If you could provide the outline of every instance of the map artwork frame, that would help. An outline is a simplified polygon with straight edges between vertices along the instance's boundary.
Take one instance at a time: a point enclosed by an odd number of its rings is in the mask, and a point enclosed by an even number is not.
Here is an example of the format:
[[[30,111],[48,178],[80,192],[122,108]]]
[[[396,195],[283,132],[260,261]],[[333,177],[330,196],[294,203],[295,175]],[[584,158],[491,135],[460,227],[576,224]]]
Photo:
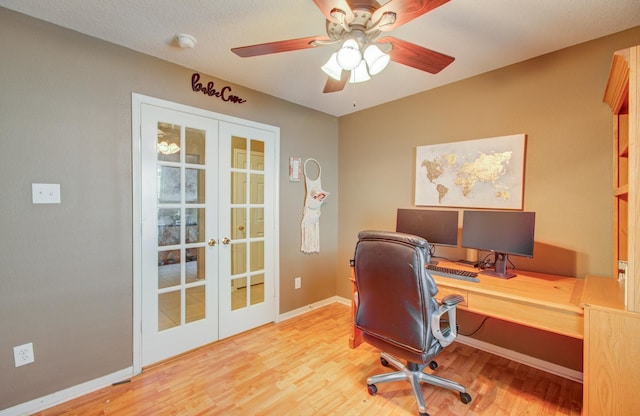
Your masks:
[[[415,196],[415,206],[430,206],[472,208],[505,209],[519,210],[523,209],[523,194],[526,134],[516,134],[505,136],[421,146],[416,147]]]

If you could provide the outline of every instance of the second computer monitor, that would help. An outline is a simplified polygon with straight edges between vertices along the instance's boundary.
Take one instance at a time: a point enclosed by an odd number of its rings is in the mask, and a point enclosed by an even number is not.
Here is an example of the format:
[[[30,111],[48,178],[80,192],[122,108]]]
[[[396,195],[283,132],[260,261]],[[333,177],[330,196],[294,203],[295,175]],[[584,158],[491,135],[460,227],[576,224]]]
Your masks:
[[[419,236],[427,240],[430,245],[457,247],[458,243],[458,211],[435,210],[421,209],[397,209],[396,231]]]
[[[494,270],[487,273],[500,277],[512,277],[515,275],[506,271],[507,255],[514,255],[533,258],[535,219],[535,212],[511,211],[464,211],[463,216],[462,239],[462,247],[494,252],[496,256]]]

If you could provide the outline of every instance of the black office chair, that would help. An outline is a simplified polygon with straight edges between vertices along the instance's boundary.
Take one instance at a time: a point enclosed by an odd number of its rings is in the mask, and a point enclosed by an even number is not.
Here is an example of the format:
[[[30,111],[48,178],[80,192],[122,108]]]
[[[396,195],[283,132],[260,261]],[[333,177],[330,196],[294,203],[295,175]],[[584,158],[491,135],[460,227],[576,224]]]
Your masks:
[[[464,299],[459,295],[449,295],[443,298],[441,305],[434,297],[438,291],[436,284],[424,265],[428,261],[429,245],[427,241],[417,236],[395,232],[377,231],[363,231],[359,233],[354,257],[355,279],[357,289],[355,325],[361,330],[364,341],[381,350],[381,365],[395,367],[400,371],[368,377],[367,381],[369,394],[373,395],[377,393],[376,383],[404,380],[409,380],[414,392],[421,416],[428,416],[420,383],[424,382],[459,392],[460,400],[467,405],[472,400],[464,386],[423,371],[427,365],[434,371],[438,365],[433,359],[442,349],[452,343],[456,337],[456,305]],[[445,313],[448,317],[448,323],[441,319]],[[399,360],[406,360],[406,366]]]

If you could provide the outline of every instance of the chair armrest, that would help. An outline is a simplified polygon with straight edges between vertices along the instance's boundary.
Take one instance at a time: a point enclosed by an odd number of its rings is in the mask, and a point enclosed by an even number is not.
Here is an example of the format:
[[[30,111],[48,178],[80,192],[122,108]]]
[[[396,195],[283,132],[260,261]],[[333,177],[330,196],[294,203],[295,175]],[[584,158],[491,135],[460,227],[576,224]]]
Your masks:
[[[451,294],[444,297],[438,310],[432,314],[431,321],[431,330],[433,335],[440,343],[442,347],[446,347],[454,341],[457,336],[456,311],[456,305],[464,301],[464,297],[456,294]],[[449,330],[447,336],[444,335],[440,326],[441,317],[446,313],[448,315],[449,325]]]
[[[455,294],[451,294],[449,295],[448,295],[443,298],[441,303],[447,306],[451,306],[456,305],[464,301],[464,297],[461,295]]]

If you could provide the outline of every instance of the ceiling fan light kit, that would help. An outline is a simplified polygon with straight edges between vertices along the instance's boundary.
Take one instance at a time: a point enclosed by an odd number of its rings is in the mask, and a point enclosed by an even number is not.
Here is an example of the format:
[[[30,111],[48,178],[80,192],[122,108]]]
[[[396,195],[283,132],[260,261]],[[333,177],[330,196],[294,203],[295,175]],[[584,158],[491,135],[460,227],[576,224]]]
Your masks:
[[[363,59],[360,64],[353,70],[351,71],[350,76],[349,83],[358,83],[367,81],[371,79],[368,71],[366,62]]]
[[[327,36],[320,36],[272,42],[235,48],[231,50],[242,58],[330,45],[341,44],[340,48],[331,54],[330,59],[320,68],[328,77],[323,92],[327,93],[341,91],[347,82],[355,83],[366,81],[386,68],[390,60],[434,75],[453,62],[454,58],[403,40],[388,36],[378,39],[382,32],[390,31],[417,18],[449,1],[450,0],[387,0],[382,6],[378,0],[313,0],[325,17]]]
[[[385,53],[375,44],[370,44],[372,45],[367,46],[364,52],[364,59],[366,62],[369,69],[369,75],[375,75],[379,73],[387,66],[391,59],[389,55]]]
[[[334,52],[326,63],[321,68],[325,74],[336,80],[341,80],[342,67],[338,64],[337,57],[337,52]]]
[[[338,50],[337,55],[337,62],[343,70],[352,70],[359,66],[362,59],[362,55],[357,41],[355,39],[349,38],[343,43],[342,47]]]
[[[371,79],[371,76],[380,73],[387,65],[391,59],[389,55],[381,50],[376,44],[369,43],[364,46],[364,56],[361,52],[361,47],[358,41],[353,38],[349,38],[344,42],[342,46],[337,52],[333,53],[327,62],[321,68],[326,74],[336,80],[341,80],[342,70],[351,71],[348,82],[353,83],[363,82]]]

